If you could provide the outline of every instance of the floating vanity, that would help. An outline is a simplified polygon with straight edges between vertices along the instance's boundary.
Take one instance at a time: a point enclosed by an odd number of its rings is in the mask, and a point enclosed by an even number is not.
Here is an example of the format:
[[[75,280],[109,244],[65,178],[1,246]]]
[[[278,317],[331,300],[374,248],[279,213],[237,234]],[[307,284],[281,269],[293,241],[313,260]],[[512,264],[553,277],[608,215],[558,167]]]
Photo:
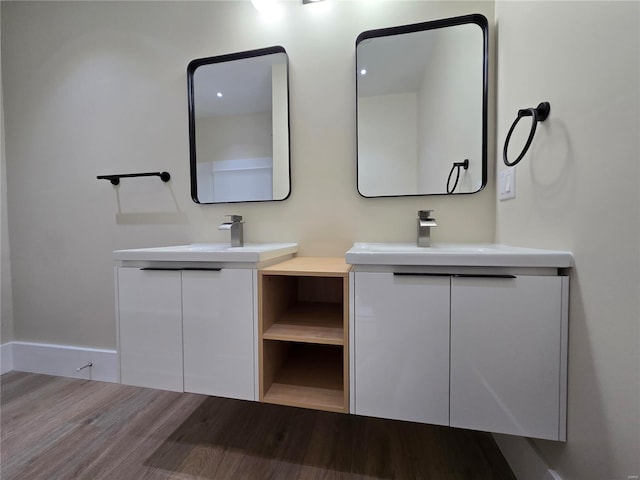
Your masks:
[[[115,251],[121,383],[126,384],[455,427],[555,440],[565,440],[569,279],[564,270],[574,266],[571,253],[493,245],[434,245],[426,249],[411,244],[355,243],[345,258],[296,258],[297,244],[266,244],[232,248],[225,244],[207,244]]]
[[[437,245],[424,249],[410,244],[357,243],[346,254],[346,261],[353,265],[352,324],[351,413],[555,440],[565,440],[568,306],[569,280],[562,270],[573,266],[573,256],[567,252],[540,250],[494,245]]]
[[[247,245],[233,248],[226,244],[199,244],[114,251],[113,258],[117,263],[115,270],[120,368],[120,382],[125,384],[176,391],[183,391],[250,400],[257,399],[257,318],[257,272],[259,268],[290,258],[297,252],[297,243]]]

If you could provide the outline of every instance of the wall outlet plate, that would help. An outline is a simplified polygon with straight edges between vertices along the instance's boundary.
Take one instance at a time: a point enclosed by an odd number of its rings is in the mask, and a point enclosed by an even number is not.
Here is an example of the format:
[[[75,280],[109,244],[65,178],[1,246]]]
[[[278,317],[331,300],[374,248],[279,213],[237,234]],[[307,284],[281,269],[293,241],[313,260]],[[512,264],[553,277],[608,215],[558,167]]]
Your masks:
[[[516,171],[515,167],[510,167],[506,169],[499,172],[498,177],[498,199],[502,201],[503,200],[511,199],[515,198],[516,194],[516,189],[515,191],[516,183]]]

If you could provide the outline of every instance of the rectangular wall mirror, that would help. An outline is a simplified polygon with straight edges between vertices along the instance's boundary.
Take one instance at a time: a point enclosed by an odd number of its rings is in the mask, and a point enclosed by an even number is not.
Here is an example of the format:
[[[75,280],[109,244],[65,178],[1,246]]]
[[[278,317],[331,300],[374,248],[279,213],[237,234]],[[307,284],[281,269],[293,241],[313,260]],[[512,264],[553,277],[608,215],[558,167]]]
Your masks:
[[[187,71],[189,124],[191,191],[192,199],[197,203],[226,203],[283,200],[289,196],[291,187],[289,141],[288,59],[283,47],[277,46],[261,49],[193,60],[189,63]]]
[[[357,130],[357,185],[359,193],[365,197],[474,193],[485,187],[487,179],[487,124],[488,30],[486,17],[478,14],[363,32],[358,36],[356,44]]]

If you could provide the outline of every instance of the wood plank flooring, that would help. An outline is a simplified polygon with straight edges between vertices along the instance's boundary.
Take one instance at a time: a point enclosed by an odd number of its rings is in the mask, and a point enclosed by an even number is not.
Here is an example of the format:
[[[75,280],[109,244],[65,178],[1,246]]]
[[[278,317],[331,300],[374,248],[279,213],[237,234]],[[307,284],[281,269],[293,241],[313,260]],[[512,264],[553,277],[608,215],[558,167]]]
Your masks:
[[[284,479],[422,479],[429,480],[468,479],[516,480],[490,436],[481,433],[449,428],[323,412],[190,394],[184,394],[91,381],[15,372],[1,376],[0,445],[1,454],[0,475],[1,480],[103,479],[116,480],[168,479],[177,480],[206,479],[246,479],[251,480]]]

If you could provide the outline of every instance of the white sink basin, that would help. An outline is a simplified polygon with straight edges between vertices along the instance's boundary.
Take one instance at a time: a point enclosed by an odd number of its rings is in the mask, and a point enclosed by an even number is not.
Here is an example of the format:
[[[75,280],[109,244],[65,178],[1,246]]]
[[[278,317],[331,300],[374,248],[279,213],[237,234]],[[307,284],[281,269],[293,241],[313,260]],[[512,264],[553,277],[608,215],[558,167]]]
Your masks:
[[[573,257],[571,253],[563,251],[532,249],[493,244],[435,244],[430,247],[419,247],[414,244],[404,243],[356,243],[346,254],[346,260],[348,264],[380,265],[452,266],[511,267],[547,267],[564,268],[573,266]]]
[[[297,253],[298,245],[295,243],[281,243],[247,244],[242,247],[231,247],[229,243],[196,243],[197,244],[160,247],[120,250],[113,251],[113,259],[123,261],[160,261],[193,262],[241,262],[256,263]]]

